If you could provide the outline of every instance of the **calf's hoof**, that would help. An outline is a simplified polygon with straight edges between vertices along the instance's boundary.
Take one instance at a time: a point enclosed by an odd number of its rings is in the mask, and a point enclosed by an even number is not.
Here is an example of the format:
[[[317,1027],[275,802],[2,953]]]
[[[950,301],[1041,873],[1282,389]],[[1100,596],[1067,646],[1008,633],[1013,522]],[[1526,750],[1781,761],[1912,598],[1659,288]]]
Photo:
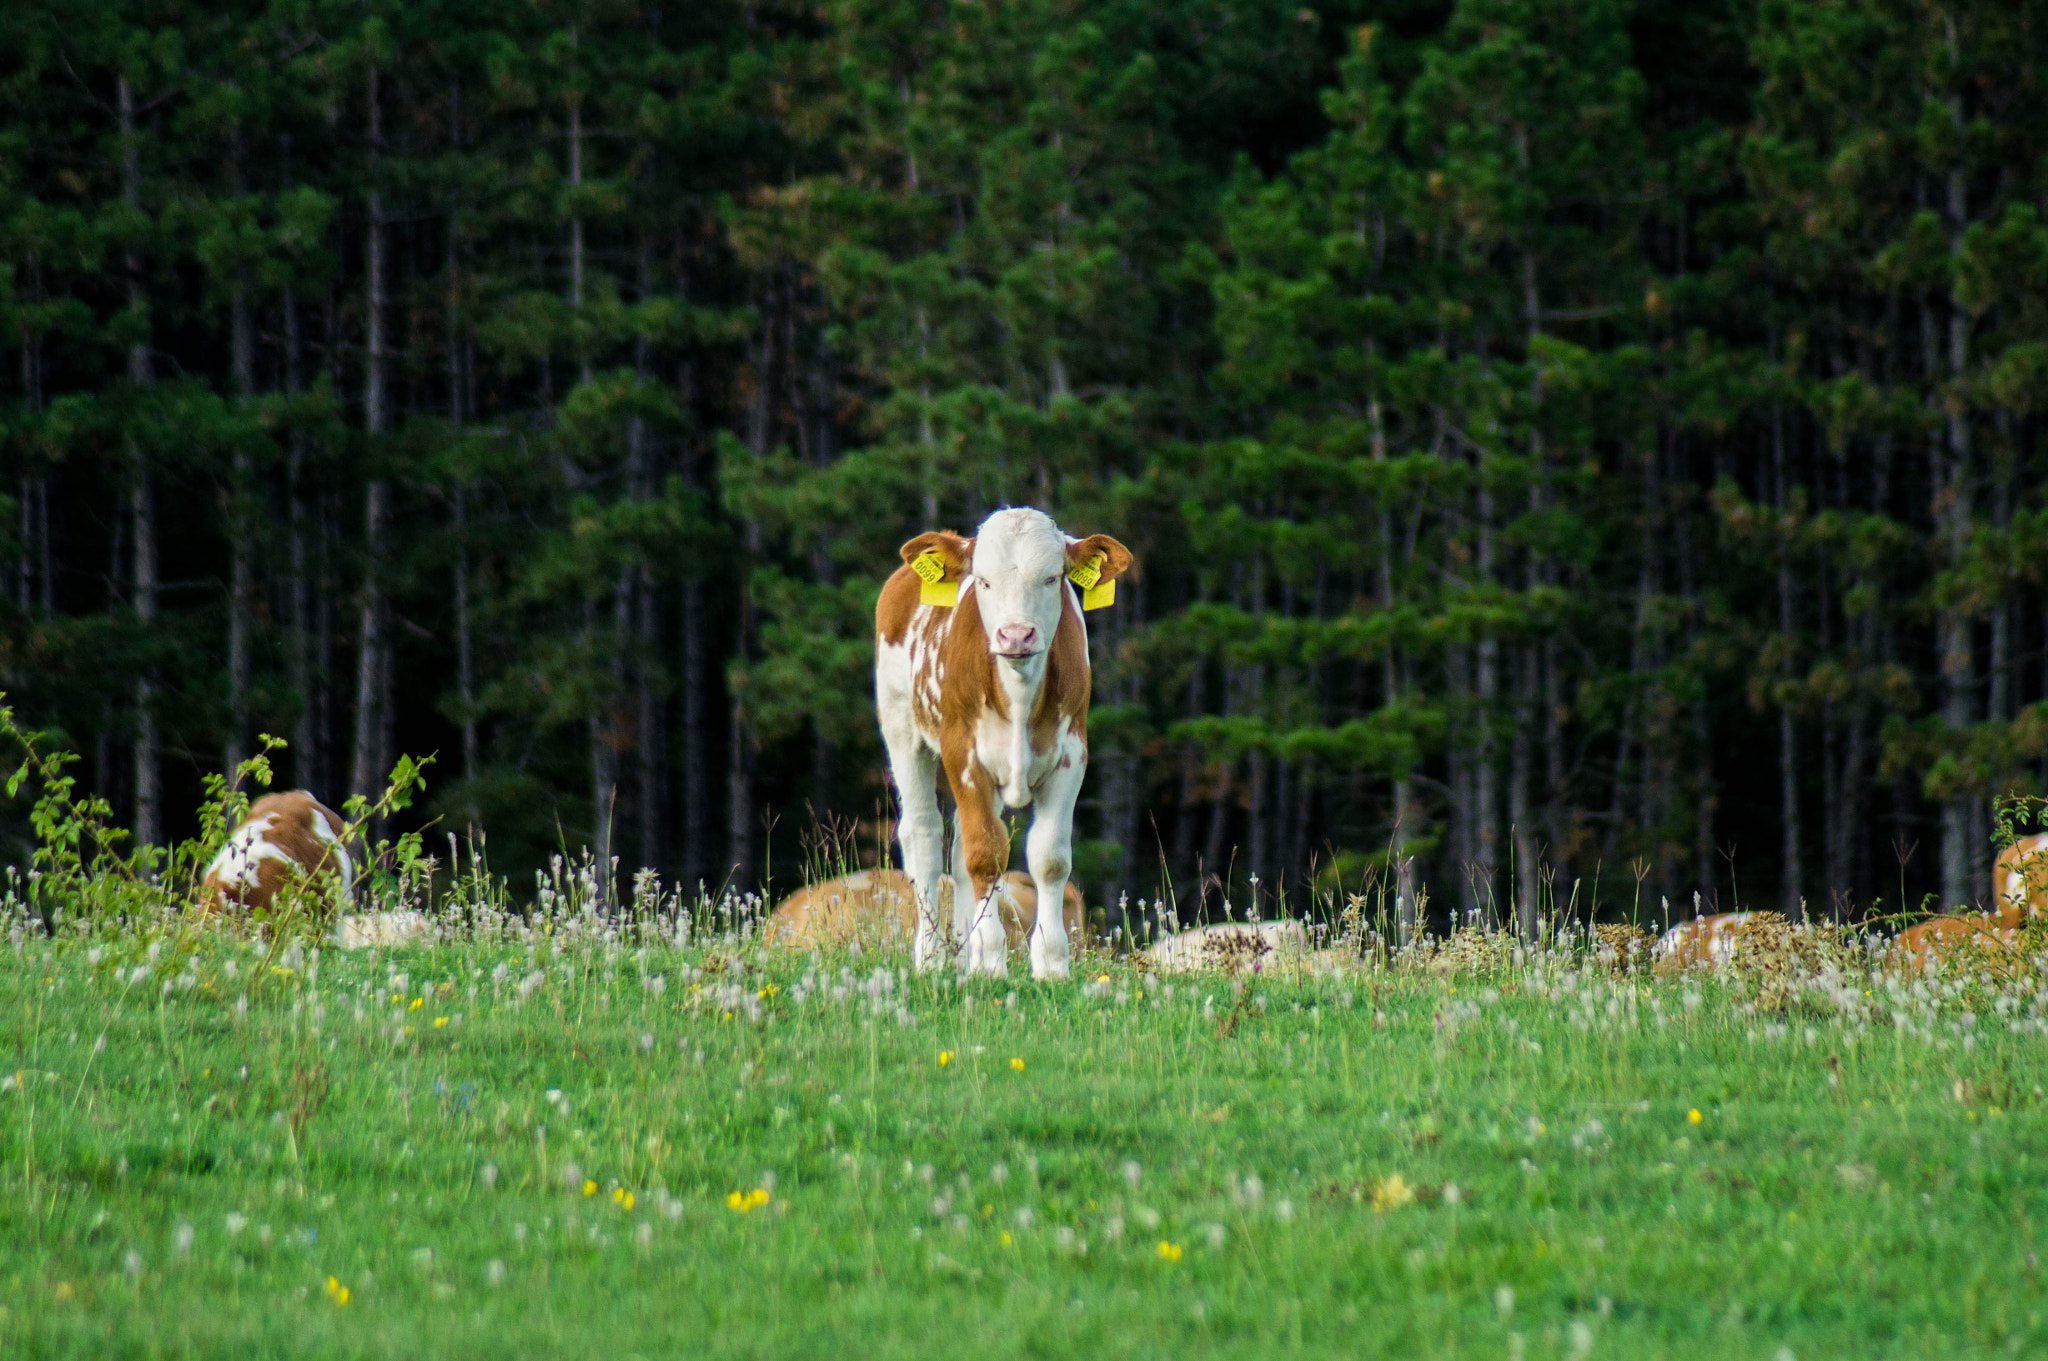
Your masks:
[[[1048,948],[1042,950],[1035,942],[1032,951],[1032,972],[1035,979],[1042,981],[1064,981],[1070,978],[1070,965],[1069,952],[1063,945],[1056,950]]]

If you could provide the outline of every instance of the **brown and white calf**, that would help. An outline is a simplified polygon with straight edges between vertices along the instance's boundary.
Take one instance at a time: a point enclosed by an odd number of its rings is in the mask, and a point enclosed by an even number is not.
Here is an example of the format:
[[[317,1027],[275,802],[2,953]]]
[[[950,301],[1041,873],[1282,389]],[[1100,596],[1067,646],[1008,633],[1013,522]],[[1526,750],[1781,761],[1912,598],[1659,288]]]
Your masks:
[[[230,903],[249,911],[266,911],[291,876],[299,875],[345,903],[353,887],[355,865],[342,839],[346,828],[342,818],[305,790],[267,795],[255,801],[206,870],[201,893],[202,904],[211,911]]]
[[[2048,914],[2048,833],[2021,838],[2000,853],[1993,867],[1993,895],[1996,913],[1947,915],[1933,918],[1903,931],[1893,943],[1890,955],[1892,961],[1910,971],[1923,971],[1936,957],[2007,950],[2017,943],[2019,931],[2028,919]]]
[[[1654,967],[1661,972],[1674,972],[1696,967],[1722,967],[1733,957],[1742,928],[1756,915],[1747,911],[1704,915],[1672,927],[1653,946]]]
[[[1043,511],[1005,508],[992,514],[969,539],[947,531],[922,534],[901,546],[903,564],[885,584],[877,604],[876,696],[879,719],[901,805],[897,839],[919,903],[912,955],[918,968],[934,967],[942,949],[940,886],[944,832],[936,790],[942,770],[957,807],[951,858],[952,936],[963,944],[958,962],[966,972],[1005,974],[1008,950],[995,893],[1010,854],[1005,809],[1034,809],[1024,849],[1036,896],[1029,949],[1034,978],[1067,978],[1070,943],[1061,910],[1071,866],[1073,809],[1085,774],[1091,677],[1083,603],[1103,603],[1134,560],[1126,547],[1106,535],[1070,538]]]

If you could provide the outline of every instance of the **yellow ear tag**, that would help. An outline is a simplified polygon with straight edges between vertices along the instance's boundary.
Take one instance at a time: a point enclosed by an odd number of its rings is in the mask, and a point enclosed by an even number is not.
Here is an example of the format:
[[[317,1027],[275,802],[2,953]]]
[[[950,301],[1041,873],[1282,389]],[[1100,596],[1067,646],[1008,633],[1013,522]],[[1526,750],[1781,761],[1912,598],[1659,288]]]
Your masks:
[[[942,555],[936,549],[926,549],[908,564],[921,581],[920,603],[928,606],[950,608],[957,604],[959,583],[944,580],[946,568]]]
[[[1098,553],[1085,562],[1070,568],[1069,577],[1081,590],[1081,605],[1084,610],[1092,610],[1111,605],[1115,597],[1115,580],[1102,580],[1101,568],[1105,556]]]

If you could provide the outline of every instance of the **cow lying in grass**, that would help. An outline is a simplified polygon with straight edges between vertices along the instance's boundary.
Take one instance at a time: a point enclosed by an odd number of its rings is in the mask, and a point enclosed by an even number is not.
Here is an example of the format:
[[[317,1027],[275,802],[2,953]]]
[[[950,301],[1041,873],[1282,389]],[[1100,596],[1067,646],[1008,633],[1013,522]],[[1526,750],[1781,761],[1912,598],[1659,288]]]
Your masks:
[[[1289,918],[1255,923],[1219,923],[1182,930],[1153,942],[1144,952],[1145,961],[1163,974],[1215,970],[1233,973],[1244,971],[1262,963],[1268,956],[1291,961],[1307,957],[1310,942],[1304,924]]]
[[[1654,967],[1660,972],[1673,972],[1695,967],[1717,967],[1726,964],[1732,956],[1740,935],[1740,929],[1756,915],[1747,911],[1696,916],[1693,920],[1673,927],[1660,937],[1653,948]]]
[[[958,963],[968,972],[1001,974],[1007,971],[1007,939],[996,900],[997,883],[1010,855],[1004,809],[1034,808],[1024,850],[1035,891],[1035,925],[1028,940],[1032,973],[1042,979],[1069,976],[1069,937],[1061,914],[1071,862],[1072,812],[1085,775],[1091,675],[1083,610],[1111,602],[1115,581],[1133,565],[1131,552],[1109,536],[1070,539],[1040,510],[1007,508],[991,515],[970,539],[946,531],[919,535],[900,548],[903,564],[886,583],[876,605],[876,693],[878,716],[900,800],[899,845],[919,903],[912,958],[920,969],[936,966],[947,933],[941,929],[943,826],[936,785],[943,774],[958,808],[951,857],[952,937],[965,943]]]
[[[232,906],[257,915],[266,915],[286,884],[297,881],[344,904],[349,900],[355,881],[355,863],[343,841],[347,828],[341,817],[305,790],[265,795],[254,802],[207,868],[201,885],[201,903],[208,912]]]
[[[763,939],[773,944],[815,949],[857,943],[870,946],[895,944],[914,938],[918,919],[916,891],[910,877],[892,868],[861,872],[808,886],[781,902],[763,927]],[[1009,951],[1027,950],[1029,935],[1036,922],[1036,889],[1029,875],[1011,870],[997,884],[997,908]],[[1061,919],[1070,938],[1085,931],[1085,910],[1080,890],[1070,880],[1066,885]],[[941,894],[950,890],[951,876],[940,876]]]
[[[254,802],[205,871],[200,894],[201,909],[210,914],[234,908],[260,918],[269,916],[281,891],[295,882],[329,902],[336,911],[332,940],[348,949],[397,945],[422,938],[426,933],[426,918],[417,911],[348,914],[357,875],[357,864],[346,843],[347,829],[342,817],[304,790],[265,795]]]
[[[1903,931],[1891,948],[1891,960],[1911,973],[1921,971],[1943,956],[1951,959],[1977,952],[2001,952],[2011,949],[2018,941],[2023,924],[2048,912],[2048,833],[2019,839],[2000,853],[1993,869],[1993,898],[1998,908],[1995,913],[1952,914],[1934,918]]]

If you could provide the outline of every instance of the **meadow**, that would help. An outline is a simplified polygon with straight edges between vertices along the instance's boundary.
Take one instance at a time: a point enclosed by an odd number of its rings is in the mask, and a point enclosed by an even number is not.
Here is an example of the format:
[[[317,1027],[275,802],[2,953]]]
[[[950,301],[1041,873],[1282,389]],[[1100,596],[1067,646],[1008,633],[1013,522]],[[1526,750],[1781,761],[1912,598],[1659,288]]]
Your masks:
[[[45,1357],[925,1356],[1893,1357],[2042,1354],[2048,1348],[2034,1222],[2048,1217],[2042,1076],[2048,990],[1980,977],[1901,981],[1858,968],[1775,992],[1744,976],[1666,978],[1618,971],[1580,948],[1461,973],[1392,966],[1162,977],[1096,952],[1069,985],[916,976],[894,952],[825,956],[766,950],[732,929],[634,928],[570,912],[449,926],[429,944],[347,952],[217,927],[42,934],[16,916],[0,961],[7,1073],[0,1081],[0,1354]]]

